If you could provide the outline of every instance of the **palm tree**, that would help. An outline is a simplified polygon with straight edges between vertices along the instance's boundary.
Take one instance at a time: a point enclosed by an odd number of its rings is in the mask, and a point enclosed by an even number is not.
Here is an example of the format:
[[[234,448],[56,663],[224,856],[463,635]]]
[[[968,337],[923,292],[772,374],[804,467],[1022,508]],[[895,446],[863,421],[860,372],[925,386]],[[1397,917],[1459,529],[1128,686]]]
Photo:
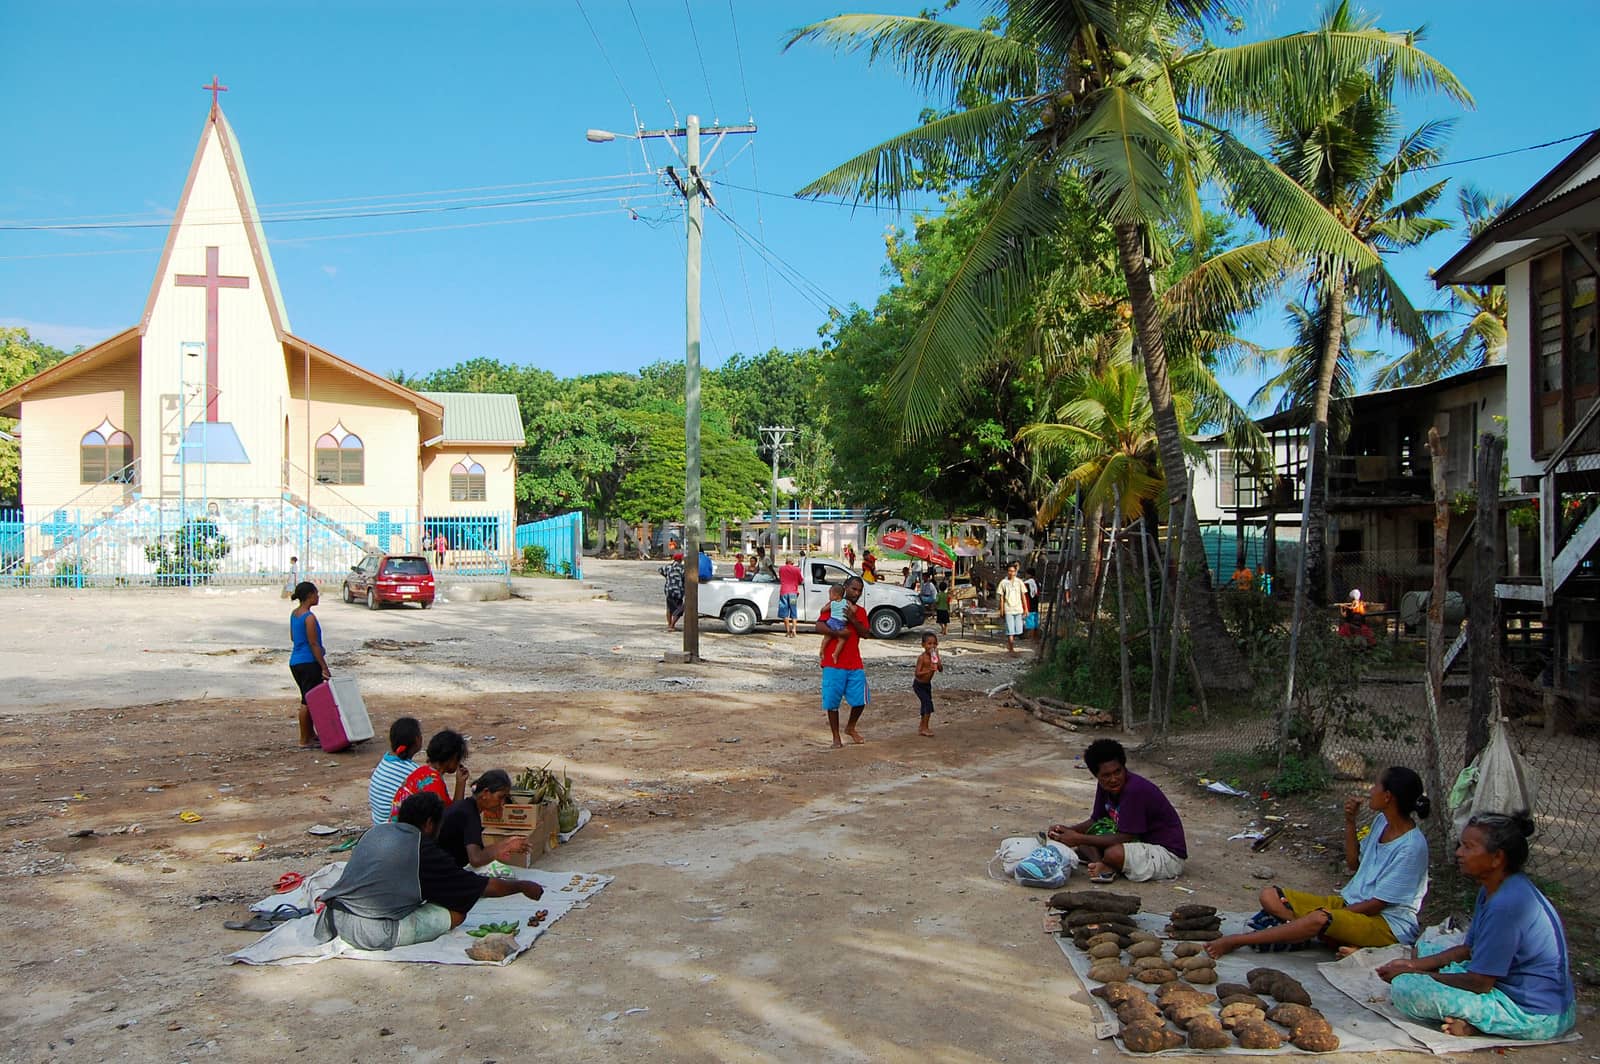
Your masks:
[[[1353,66],[1341,49],[1324,44],[1335,35],[1373,31],[1375,21],[1352,10],[1347,0],[1340,0],[1324,12],[1318,29],[1305,37],[1299,65],[1276,74],[1274,91],[1258,100],[1237,102],[1243,112],[1253,110],[1275,164],[1317,199],[1367,253],[1359,258],[1341,254],[1318,255],[1308,274],[1316,309],[1306,318],[1318,327],[1316,353],[1309,363],[1290,361],[1310,372],[1293,390],[1308,398],[1316,448],[1311,458],[1310,520],[1304,532],[1307,591],[1316,602],[1327,599],[1329,574],[1326,549],[1329,421],[1335,378],[1354,374],[1341,360],[1351,351],[1345,319],[1355,313],[1423,348],[1432,343],[1424,316],[1415,309],[1383,261],[1383,256],[1415,246],[1450,226],[1446,220],[1427,216],[1448,184],[1443,179],[1411,192],[1400,191],[1408,178],[1436,165],[1450,121],[1432,120],[1400,136],[1395,98],[1397,67],[1389,58]],[[1451,92],[1453,77],[1440,83]],[[1240,204],[1254,214],[1253,203]]]
[[[1375,387],[1388,388],[1423,383],[1466,370],[1504,361],[1508,318],[1508,302],[1504,286],[1469,287],[1452,284],[1446,288],[1447,308],[1422,312],[1429,324],[1446,326],[1432,335],[1428,344],[1417,346],[1384,368],[1374,380]],[[1467,239],[1474,238],[1494,222],[1507,205],[1506,199],[1489,195],[1470,184],[1458,190],[1457,207]]]
[[[1151,262],[1166,254],[1167,227],[1174,218],[1195,233],[1201,228],[1200,185],[1211,174],[1265,226],[1300,250],[1372,267],[1377,258],[1305,191],[1207,115],[1212,96],[1233,106],[1274,83],[1299,60],[1307,34],[1218,49],[1204,40],[1206,25],[1227,15],[1223,0],[990,0],[1005,24],[1003,34],[912,17],[844,15],[797,30],[788,43],[815,39],[895,64],[918,86],[967,104],[853,157],[802,189],[803,195],[838,194],[892,200],[918,186],[923,169],[981,179],[992,205],[982,231],[905,352],[893,383],[912,433],[933,431],[944,403],[959,399],[975,367],[993,347],[996,325],[1029,289],[1030,266],[1062,220],[1056,197],[1058,172],[1074,172],[1084,179],[1099,213],[1113,226],[1170,500],[1182,504],[1190,489]],[[1320,31],[1322,47],[1355,67],[1386,61],[1404,83],[1455,85],[1455,78],[1406,36],[1362,28]],[[1246,684],[1241,660],[1223,628],[1203,563],[1189,577],[1196,585],[1186,599],[1190,632],[1208,684],[1224,688]],[[1239,258],[1231,275],[1241,281],[1275,270],[1278,264]],[[1204,559],[1198,528],[1184,528],[1188,557]]]

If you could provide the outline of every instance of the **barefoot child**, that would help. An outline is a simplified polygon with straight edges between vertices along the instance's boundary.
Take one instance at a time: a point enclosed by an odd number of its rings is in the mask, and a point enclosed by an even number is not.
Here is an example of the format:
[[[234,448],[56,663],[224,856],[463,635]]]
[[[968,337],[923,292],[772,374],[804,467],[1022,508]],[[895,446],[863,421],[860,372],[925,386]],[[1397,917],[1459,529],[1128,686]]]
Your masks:
[[[926,632],[922,638],[923,651],[916,662],[913,689],[919,699],[920,713],[919,735],[931,737],[931,717],[933,710],[931,681],[936,672],[942,672],[942,664],[938,650],[938,636],[932,632]]]
[[[845,601],[844,588],[840,585],[833,585],[829,591],[829,605],[825,608],[823,616],[828,632],[824,637],[820,657],[820,664],[825,667],[829,666],[837,644],[843,640],[851,610],[850,604]]]

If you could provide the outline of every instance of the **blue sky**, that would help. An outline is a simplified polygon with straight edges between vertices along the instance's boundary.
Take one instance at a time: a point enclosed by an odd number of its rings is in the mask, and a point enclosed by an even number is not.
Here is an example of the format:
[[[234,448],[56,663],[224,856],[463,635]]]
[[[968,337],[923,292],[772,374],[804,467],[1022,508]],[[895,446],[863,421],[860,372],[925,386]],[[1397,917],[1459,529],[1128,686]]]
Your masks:
[[[535,364],[566,376],[682,356],[683,319],[681,212],[645,169],[636,143],[587,144],[585,128],[631,129],[634,105],[646,127],[666,126],[689,111],[733,124],[753,113],[762,130],[750,148],[731,136],[711,162],[719,202],[748,233],[831,301],[871,303],[882,289],[883,234],[896,215],[758,196],[739,185],[785,195],[850,154],[909,126],[924,103],[891,72],[808,45],[781,53],[784,31],[842,10],[832,3],[733,1],[737,42],[727,0],[691,0],[692,26],[678,0],[586,0],[441,6],[408,3],[0,3],[0,35],[13,45],[0,72],[1,218],[161,223],[175,204],[210,99],[199,87],[218,73],[263,215],[297,217],[316,210],[459,206],[523,197],[541,203],[434,214],[273,223],[267,233],[296,332],[376,370],[424,371],[477,355]],[[1594,0],[1537,0],[1519,20],[1503,4],[1395,1],[1376,8],[1392,28],[1432,23],[1429,48],[1466,80],[1479,105],[1460,117],[1452,159],[1545,141],[1600,125],[1590,80],[1599,53],[1592,30]],[[0,324],[28,324],[40,337],[69,347],[103,338],[137,321],[164,234],[160,228],[0,234]],[[705,357],[813,343],[823,318],[816,293],[801,294],[715,215],[706,226]],[[1520,192],[1573,145],[1441,170],[1509,195]],[[1416,301],[1433,298],[1423,274],[1458,246],[1449,234],[1396,264]],[[1313,4],[1255,6],[1251,34],[1297,29],[1314,15]],[[922,3],[875,2],[856,9],[916,13]],[[1445,107],[1408,104],[1407,119],[1436,116]],[[614,76],[583,19],[586,12],[617,72]],[[1267,314],[1255,336],[1273,343],[1277,327]],[[671,161],[659,142],[648,147],[651,167]],[[967,0],[957,14],[974,19],[983,7]]]

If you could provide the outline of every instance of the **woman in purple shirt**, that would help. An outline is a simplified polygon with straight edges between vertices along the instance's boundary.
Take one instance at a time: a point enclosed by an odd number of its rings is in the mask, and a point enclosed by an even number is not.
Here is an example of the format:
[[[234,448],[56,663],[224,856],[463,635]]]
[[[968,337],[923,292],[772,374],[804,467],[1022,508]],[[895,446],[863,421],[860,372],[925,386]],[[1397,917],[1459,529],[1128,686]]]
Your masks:
[[[1048,838],[1075,848],[1086,862],[1092,883],[1111,883],[1119,872],[1132,882],[1175,878],[1181,874],[1188,854],[1181,820],[1169,800],[1155,783],[1126,769],[1126,751],[1116,740],[1100,739],[1089,745],[1082,758],[1098,783],[1090,818],[1076,825],[1051,825]]]

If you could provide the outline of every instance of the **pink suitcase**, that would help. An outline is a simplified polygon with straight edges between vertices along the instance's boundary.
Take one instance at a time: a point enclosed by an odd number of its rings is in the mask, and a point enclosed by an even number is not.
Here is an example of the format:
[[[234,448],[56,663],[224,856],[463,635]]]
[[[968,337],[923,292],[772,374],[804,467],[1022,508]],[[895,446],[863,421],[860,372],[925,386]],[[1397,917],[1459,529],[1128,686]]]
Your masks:
[[[323,751],[331,753],[346,750],[353,744],[371,739],[374,734],[367,712],[354,679],[349,677],[339,677],[320,684],[307,693],[305,701]]]

